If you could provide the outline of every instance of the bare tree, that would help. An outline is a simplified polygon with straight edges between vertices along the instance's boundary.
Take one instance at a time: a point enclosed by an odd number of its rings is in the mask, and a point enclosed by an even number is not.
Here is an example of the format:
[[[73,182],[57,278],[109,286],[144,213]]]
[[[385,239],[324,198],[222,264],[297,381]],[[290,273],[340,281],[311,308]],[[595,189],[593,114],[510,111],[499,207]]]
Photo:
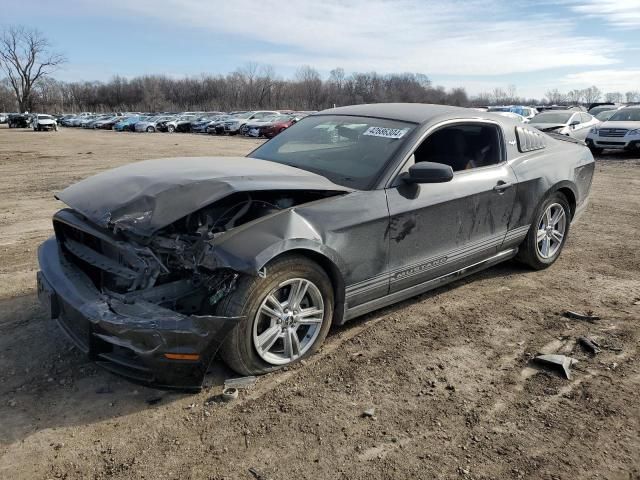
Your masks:
[[[606,102],[617,103],[621,102],[625,99],[624,98],[623,94],[619,92],[607,92],[609,93],[605,93],[604,97]]]
[[[602,95],[601,90],[595,86],[590,87],[583,90],[583,96],[585,103],[590,104],[598,101]]]
[[[6,72],[17,99],[20,112],[32,110],[33,103],[32,98],[33,87],[39,80],[44,78],[52,72],[60,65],[66,61],[63,55],[51,51],[49,42],[39,31],[26,29],[25,27],[10,27],[5,30],[0,38],[0,64]]]
[[[640,101],[640,92],[638,91],[629,91],[625,93],[627,103],[637,102]]]

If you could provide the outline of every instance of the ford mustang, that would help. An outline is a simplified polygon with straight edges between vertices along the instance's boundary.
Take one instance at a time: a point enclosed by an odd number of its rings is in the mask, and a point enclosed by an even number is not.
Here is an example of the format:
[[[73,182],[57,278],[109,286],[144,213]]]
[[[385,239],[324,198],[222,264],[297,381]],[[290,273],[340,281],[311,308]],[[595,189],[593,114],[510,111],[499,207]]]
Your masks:
[[[378,104],[334,108],[308,116],[244,157],[175,158],[135,162],[80,181],[56,195],[69,206],[53,215],[54,235],[39,248],[38,294],[50,315],[75,344],[100,365],[134,380],[161,387],[199,389],[206,371],[217,354],[239,374],[260,374],[288,366],[316,352],[331,327],[515,257],[534,270],[550,267],[562,252],[572,224],[586,206],[594,170],[594,160],[586,145],[566,136],[544,133],[500,115],[461,108],[419,104]]]

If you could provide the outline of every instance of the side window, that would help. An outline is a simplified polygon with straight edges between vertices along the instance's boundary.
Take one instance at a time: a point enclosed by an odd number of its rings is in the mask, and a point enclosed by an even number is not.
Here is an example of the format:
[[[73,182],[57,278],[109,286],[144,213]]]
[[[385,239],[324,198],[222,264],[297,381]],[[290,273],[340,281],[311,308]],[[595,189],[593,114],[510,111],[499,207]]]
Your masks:
[[[414,152],[415,163],[426,161],[446,164],[451,166],[454,172],[493,165],[500,163],[502,158],[502,137],[498,126],[484,123],[463,123],[439,129],[426,138]]]
[[[581,119],[581,123],[586,123],[590,122],[592,118],[591,115],[585,113],[581,113],[580,115]]]

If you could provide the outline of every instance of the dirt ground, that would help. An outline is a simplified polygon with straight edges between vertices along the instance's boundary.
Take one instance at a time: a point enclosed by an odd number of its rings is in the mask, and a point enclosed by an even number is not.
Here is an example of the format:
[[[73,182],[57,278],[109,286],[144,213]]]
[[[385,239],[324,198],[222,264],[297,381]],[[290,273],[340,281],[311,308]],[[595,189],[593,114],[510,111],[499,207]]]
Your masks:
[[[51,233],[50,216],[63,206],[52,197],[57,190],[96,172],[132,161],[158,157],[245,154],[259,144],[258,140],[178,134],[134,134],[67,129],[49,133],[9,129],[0,125],[0,479],[96,478],[139,479],[406,479],[410,478],[519,479],[639,479],[640,469],[640,159],[614,153],[598,159],[590,206],[579,222],[573,225],[563,256],[551,269],[535,273],[510,262],[334,329],[321,351],[300,366],[259,378],[257,384],[232,403],[218,402],[222,381],[234,374],[217,363],[206,381],[210,386],[196,395],[169,393],[138,386],[96,368],[71,346],[37,304],[35,292],[36,248]],[[569,353],[579,360],[571,380],[531,367],[530,358],[537,353]],[[576,337],[589,334],[602,345],[602,352],[593,357],[574,344]],[[602,319],[592,323],[562,317],[564,310],[594,311]],[[368,408],[376,408],[373,418],[361,415]]]

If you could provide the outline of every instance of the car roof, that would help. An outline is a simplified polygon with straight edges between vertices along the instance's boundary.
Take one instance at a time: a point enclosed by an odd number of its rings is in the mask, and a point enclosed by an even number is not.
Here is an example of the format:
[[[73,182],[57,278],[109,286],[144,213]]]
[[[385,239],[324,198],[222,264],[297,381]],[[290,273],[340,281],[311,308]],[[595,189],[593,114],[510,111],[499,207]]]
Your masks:
[[[565,109],[563,110],[557,109],[553,109],[555,110],[547,110],[539,113],[538,115],[540,115],[548,113],[565,113],[569,114],[582,113],[588,113],[586,112],[581,112],[574,110],[569,110]]]
[[[426,123],[443,116],[447,116],[463,118],[476,117],[482,116],[482,112],[460,107],[430,104],[410,103],[382,103],[378,104],[366,104],[340,107],[324,110],[311,115],[344,115],[370,117],[375,117],[421,124]],[[496,118],[492,116],[486,118]]]

